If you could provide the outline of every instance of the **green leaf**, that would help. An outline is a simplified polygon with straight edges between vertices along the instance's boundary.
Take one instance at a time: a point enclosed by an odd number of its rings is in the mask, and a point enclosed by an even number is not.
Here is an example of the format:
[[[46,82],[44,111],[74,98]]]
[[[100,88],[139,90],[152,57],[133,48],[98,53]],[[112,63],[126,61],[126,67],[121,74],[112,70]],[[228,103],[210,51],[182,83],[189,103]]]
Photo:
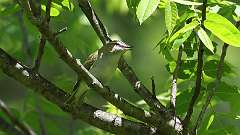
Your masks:
[[[208,12],[206,21],[204,23],[205,27],[209,30],[220,39],[224,42],[228,44],[236,47],[240,47],[240,33],[238,29],[229,21],[224,17],[218,14],[214,13],[209,13]]]
[[[135,16],[136,14],[136,10],[138,5],[140,1],[141,0],[126,0],[127,4],[128,7],[130,12],[133,13],[134,13]]]
[[[156,10],[157,7],[160,2],[160,0],[141,0],[138,5],[136,13],[137,15],[137,17],[139,21],[140,25],[149,17],[150,17],[152,13]]]
[[[174,34],[170,39],[169,42],[172,42],[173,41],[184,34],[185,33],[191,30],[192,30],[198,26],[200,24],[196,21],[194,21],[186,25],[181,29]]]
[[[197,61],[195,60],[183,60],[181,66],[181,68],[180,68],[178,77],[181,79],[187,79],[189,78],[194,74]]]
[[[165,8],[167,3],[169,0],[161,0],[158,6],[158,8]]]
[[[216,83],[214,82],[210,82],[207,86],[207,91],[212,91],[215,86],[216,90],[215,95],[217,98],[223,101],[225,101],[231,104],[231,109],[233,112],[231,113],[238,113],[240,111],[239,109],[240,105],[235,103],[237,102],[235,101],[239,101],[240,96],[239,87],[234,85],[229,84],[225,82],[220,82],[217,87],[216,89],[216,87]]]
[[[60,13],[61,12],[57,9],[53,7],[51,7],[50,12],[50,16],[58,16]],[[45,5],[41,5],[42,10],[46,11],[46,6]]]
[[[166,65],[165,66],[168,72],[172,74],[174,71],[176,67],[176,62],[175,61],[171,61]]]
[[[175,27],[177,19],[178,19],[178,14],[177,5],[175,3],[168,1],[166,6],[165,9],[165,23],[168,31],[170,35],[171,34],[174,27]]]
[[[194,18],[192,17],[197,16],[194,12],[190,10],[186,10],[182,16],[181,14],[181,16],[177,21],[177,25],[182,25],[180,24],[184,23],[186,23],[184,22],[190,18]]]
[[[184,5],[202,5],[202,3],[195,2],[183,0],[171,0],[171,1]]]
[[[0,10],[0,15],[9,15],[17,13],[21,8],[20,8],[18,4],[12,4],[10,5],[5,7],[1,7]]]
[[[214,53],[214,47],[212,43],[212,42],[207,34],[204,30],[204,28],[203,30],[200,26],[200,28],[197,32],[197,36],[198,35],[200,39],[207,48],[213,53]]]
[[[64,0],[61,2],[62,6],[63,6],[67,8],[71,11],[73,11],[74,6],[72,2],[69,0]]]
[[[192,32],[193,31],[189,31],[183,34],[182,38],[176,39],[173,43],[173,49],[178,49],[180,45],[181,45],[188,39]]]
[[[207,131],[211,125],[213,121],[215,116],[213,115],[215,114],[212,114],[209,119],[206,129]]]
[[[217,60],[210,60],[208,61],[204,64],[204,65],[203,69],[205,74],[210,77],[215,78],[216,76],[216,71],[219,61]],[[224,64],[223,69],[222,73],[223,71],[223,75],[227,75],[232,72],[231,67],[225,63]]]

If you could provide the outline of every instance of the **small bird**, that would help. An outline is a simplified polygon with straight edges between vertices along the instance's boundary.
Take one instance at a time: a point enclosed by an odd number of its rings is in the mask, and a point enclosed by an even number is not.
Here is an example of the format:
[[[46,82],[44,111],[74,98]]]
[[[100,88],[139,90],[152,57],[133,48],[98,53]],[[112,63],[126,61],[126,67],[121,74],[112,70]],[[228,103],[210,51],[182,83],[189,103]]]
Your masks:
[[[102,47],[88,57],[85,62],[84,65],[89,71],[93,75],[104,85],[106,86],[107,84],[111,79],[114,74],[115,70],[117,69],[118,63],[122,55],[127,51],[131,49],[131,47],[121,41],[117,40],[113,40]],[[69,100],[67,100],[71,102],[76,93],[81,81],[81,77],[79,76],[78,80],[75,86],[74,87],[73,91]],[[79,95],[84,95],[85,92],[86,94],[86,90],[82,90],[81,88],[81,94]],[[80,97],[84,98],[81,96],[80,96]]]

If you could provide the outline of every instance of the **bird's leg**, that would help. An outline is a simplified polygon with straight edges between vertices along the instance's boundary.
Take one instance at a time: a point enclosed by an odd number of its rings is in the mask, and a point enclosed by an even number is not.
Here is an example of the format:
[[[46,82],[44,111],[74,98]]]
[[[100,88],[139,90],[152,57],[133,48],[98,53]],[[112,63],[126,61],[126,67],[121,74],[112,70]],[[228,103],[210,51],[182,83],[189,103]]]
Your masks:
[[[108,89],[108,92],[111,92],[111,90],[109,86],[105,85],[103,86]]]
[[[79,98],[76,100],[74,101],[76,102],[71,102],[72,105],[76,107],[80,107],[84,102],[84,100],[88,91],[89,90],[85,90],[83,94],[81,94]],[[74,119],[76,119],[78,118],[74,115],[72,115],[73,120]]]
[[[88,89],[84,91],[77,100],[77,104],[78,106],[83,104],[85,98],[87,93],[89,90]]]
[[[65,102],[67,104],[71,104],[72,103],[77,92],[79,87],[82,80],[81,77],[78,76],[78,78],[73,88],[70,96]]]

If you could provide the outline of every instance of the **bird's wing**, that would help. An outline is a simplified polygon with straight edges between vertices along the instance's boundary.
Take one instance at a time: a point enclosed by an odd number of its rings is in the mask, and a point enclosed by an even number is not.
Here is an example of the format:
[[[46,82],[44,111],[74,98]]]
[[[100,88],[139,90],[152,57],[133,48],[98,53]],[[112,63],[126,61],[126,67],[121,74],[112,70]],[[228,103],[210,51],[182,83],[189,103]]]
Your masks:
[[[95,51],[95,52],[89,55],[87,59],[86,59],[84,63],[84,67],[89,70],[98,58],[98,51]]]

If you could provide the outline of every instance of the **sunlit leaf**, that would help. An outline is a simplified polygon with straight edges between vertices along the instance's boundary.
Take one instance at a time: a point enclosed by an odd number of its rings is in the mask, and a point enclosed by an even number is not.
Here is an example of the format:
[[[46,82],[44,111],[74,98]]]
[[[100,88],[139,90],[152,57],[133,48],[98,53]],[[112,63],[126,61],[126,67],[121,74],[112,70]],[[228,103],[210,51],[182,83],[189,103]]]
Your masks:
[[[160,0],[160,2],[158,6],[158,8],[165,8],[167,3],[169,0]]]
[[[60,13],[61,12],[57,9],[53,7],[51,7],[50,12],[50,16],[58,16]],[[46,10],[46,6],[45,5],[41,5],[42,8],[45,12]]]
[[[207,48],[213,53],[214,53],[213,50],[214,52],[214,47],[211,40],[210,39],[206,32],[201,28],[197,31],[197,35],[198,35],[200,39]]]
[[[186,11],[185,11],[183,15],[181,15],[179,19],[177,21],[177,25],[180,25],[190,18],[191,18],[197,15],[193,12],[194,11],[188,10]]]
[[[71,11],[73,11],[74,6],[72,2],[69,0],[64,0],[60,3],[65,7],[66,7]]]
[[[235,11],[234,11],[237,16],[240,16],[240,6],[238,5],[236,5],[236,7]]]
[[[236,47],[240,47],[240,33],[238,29],[229,21],[224,17],[218,14],[214,13],[209,13],[208,12],[206,21],[204,23],[205,27],[209,30],[220,39],[224,42],[228,44]]]
[[[167,29],[169,33],[170,34],[171,34],[173,29],[176,24],[176,22],[178,18],[178,13],[176,4],[172,2],[168,1],[166,6],[165,9],[165,22]]]
[[[200,24],[196,21],[194,21],[186,25],[181,29],[174,34],[170,39],[169,42],[171,42],[178,38],[178,37],[182,35],[190,30],[192,30],[198,26]]]
[[[234,13],[237,15],[233,15],[233,17],[236,22],[240,21],[240,6],[238,5],[236,5],[236,7],[234,11]]]
[[[157,7],[160,2],[160,0],[141,0],[138,5],[136,13],[137,15],[137,17],[139,21],[140,25],[149,17],[150,17],[152,13],[156,10]]]
[[[208,130],[214,120],[214,116],[215,118],[214,114],[212,114],[209,119],[206,129],[207,130]]]
[[[103,106],[105,107],[107,112],[115,114],[120,116],[121,115],[124,113],[116,107],[111,104],[112,103],[106,103],[108,104]]]
[[[185,33],[184,33],[182,37],[183,38],[176,39],[173,44],[173,49],[178,49],[180,45],[181,45],[188,39],[192,32],[193,31],[189,31]]]
[[[214,6],[209,8],[210,12],[215,13],[216,13],[222,8],[217,5]]]
[[[165,67],[166,67],[168,72],[171,73],[173,73],[175,69],[176,65],[176,62],[174,61],[172,61],[168,63]]]
[[[239,115],[234,118],[237,120],[239,120],[240,119],[240,115]]]
[[[171,1],[184,5],[202,5],[202,3],[195,2],[184,0],[171,0]]]

